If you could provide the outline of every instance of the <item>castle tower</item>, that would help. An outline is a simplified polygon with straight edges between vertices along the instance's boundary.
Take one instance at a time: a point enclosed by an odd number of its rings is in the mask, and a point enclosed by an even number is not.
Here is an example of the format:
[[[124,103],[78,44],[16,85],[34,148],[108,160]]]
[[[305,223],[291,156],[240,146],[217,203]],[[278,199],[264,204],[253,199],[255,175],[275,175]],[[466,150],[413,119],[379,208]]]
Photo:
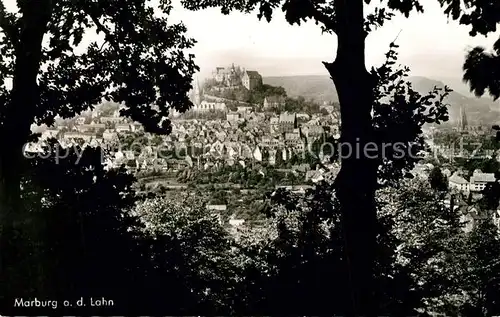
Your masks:
[[[462,105],[460,109],[459,126],[459,130],[462,131],[466,131],[468,127],[467,116],[465,110],[465,109]]]

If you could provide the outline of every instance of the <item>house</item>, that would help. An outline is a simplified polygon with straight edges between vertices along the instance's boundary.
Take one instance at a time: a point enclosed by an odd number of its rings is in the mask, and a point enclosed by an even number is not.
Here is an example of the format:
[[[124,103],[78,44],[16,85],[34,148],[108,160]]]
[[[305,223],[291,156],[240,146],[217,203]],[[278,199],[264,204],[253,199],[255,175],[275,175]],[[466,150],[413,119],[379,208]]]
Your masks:
[[[137,122],[134,122],[131,126],[132,133],[133,132],[140,132],[144,131],[144,129],[143,125]]]
[[[130,150],[125,150],[127,151],[123,151],[123,154],[127,160],[135,160],[135,156],[134,152]]]
[[[262,86],[262,76],[256,71],[246,71],[243,73],[242,82],[243,86],[247,88],[249,90],[253,90],[258,87]]]
[[[94,125],[88,124],[82,124],[77,126],[76,125],[76,129],[80,132],[84,133],[85,132],[95,131],[99,130],[95,128]],[[104,126],[104,124],[101,125]]]
[[[103,130],[106,128],[105,124],[93,122],[94,123],[91,123],[90,127],[92,128],[96,131]]]
[[[329,105],[325,102],[324,104],[320,106],[320,110],[325,110],[329,113],[333,113],[334,111],[335,110],[333,105]]]
[[[217,132],[215,133],[215,137],[220,141],[224,141],[226,139],[227,135],[227,133],[226,132],[222,130],[222,131]]]
[[[65,133],[64,134],[64,138],[67,140],[78,140],[80,139],[85,141],[86,142],[90,142],[90,141],[94,136],[93,134],[76,132],[67,132]]]
[[[304,113],[298,113],[297,115],[297,119],[303,120],[306,121],[310,120],[310,116],[308,114]]]
[[[270,165],[274,165],[276,164],[277,152],[277,151],[272,149],[270,150],[269,151],[269,156],[268,161]]]
[[[297,129],[293,130],[295,131],[287,132],[285,134],[285,140],[299,140],[300,138],[300,131]]]
[[[260,143],[260,144],[262,147],[266,147],[274,149],[279,147],[279,141],[275,139],[269,138],[263,138]]]
[[[449,178],[448,183],[449,181],[449,189],[454,188],[461,191],[468,192],[469,190],[469,182],[462,177],[460,176],[456,173],[455,173]]]
[[[226,116],[226,120],[229,121],[238,121],[239,119],[239,113],[227,113]]]
[[[194,108],[193,106],[193,111],[208,111],[212,110],[216,111],[225,111],[226,109],[226,105],[225,103],[217,102],[211,102],[204,100],[198,105],[195,104]]]
[[[422,164],[418,164],[418,162],[414,167],[411,172],[414,176],[417,176],[421,178],[426,179],[428,178],[430,169],[426,166]]]
[[[285,140],[285,146],[286,146],[294,150],[294,152],[301,151],[305,150],[305,144],[303,140],[299,139],[295,139],[293,140]]]
[[[280,109],[284,107],[285,105],[285,99],[283,96],[275,95],[273,96],[271,96],[265,97],[263,105],[265,110],[276,109]]]
[[[235,157],[238,153],[239,152],[237,147],[233,145],[225,145],[225,147],[227,154],[228,157],[231,158]]]
[[[307,138],[316,138],[321,137],[324,133],[324,129],[322,126],[318,125],[309,125],[309,124],[305,126],[303,130]]]
[[[307,171],[306,173],[305,180],[306,182],[310,181],[314,183],[318,182],[324,179],[321,170],[314,170],[310,171]]]
[[[253,155],[254,159],[260,162],[261,160],[262,162],[262,152],[258,146],[257,145],[254,151],[253,150]]]
[[[102,138],[107,141],[111,141],[116,139],[118,138],[116,133],[108,130],[107,130],[103,132]]]
[[[253,157],[253,152],[249,146],[248,144],[242,144],[241,148],[240,149],[240,154],[243,158],[248,159],[252,159]]]
[[[243,219],[230,219],[229,221],[229,225],[231,225],[233,227],[238,227],[244,224],[245,220]]]
[[[310,170],[310,168],[309,164],[301,164],[299,165],[294,165],[292,166],[292,170],[303,172],[306,172]]]
[[[238,106],[237,108],[237,112],[240,113],[244,113],[251,112],[253,108],[249,106]]]
[[[60,131],[53,129],[48,129],[43,132],[41,136],[42,139],[57,138],[58,135]]]
[[[130,132],[132,130],[129,124],[116,124],[115,127],[115,129],[117,133]]]
[[[460,220],[464,225],[463,230],[468,233],[472,231],[481,221],[485,221],[491,219],[487,211],[481,211],[478,207],[470,206],[463,206],[459,208]]]
[[[493,183],[496,181],[493,173],[483,173],[479,170],[475,170],[473,174],[470,179],[470,186],[469,184],[470,191],[477,192],[479,192],[485,189],[487,184],[489,183]]]
[[[279,122],[278,124],[280,133],[293,132],[293,130],[297,128],[297,123],[296,116],[295,114],[287,113],[281,113],[279,118]]]
[[[86,119],[85,117],[80,117],[76,119],[75,122],[77,125],[83,125],[85,123]]]

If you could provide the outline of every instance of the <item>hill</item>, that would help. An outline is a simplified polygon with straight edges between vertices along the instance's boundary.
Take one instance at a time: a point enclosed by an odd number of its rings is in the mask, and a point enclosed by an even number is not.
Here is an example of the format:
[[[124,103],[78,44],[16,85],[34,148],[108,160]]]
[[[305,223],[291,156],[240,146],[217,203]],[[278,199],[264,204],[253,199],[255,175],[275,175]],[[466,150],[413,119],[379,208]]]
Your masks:
[[[263,77],[263,83],[266,84],[285,88],[288,96],[293,97],[297,97],[302,96],[307,99],[314,99],[320,102],[327,101],[338,101],[338,96],[335,88],[331,80],[328,76],[316,75],[311,76],[297,76],[275,77]]]
[[[331,79],[327,76],[317,75],[319,76],[297,76],[275,77],[264,77],[263,82],[270,85],[283,87],[289,96],[294,97],[302,96],[308,99],[314,99],[321,102],[326,101],[333,101],[338,102],[338,96]],[[450,104],[450,121],[453,123],[458,121],[461,106],[465,108],[469,122],[472,124],[498,124],[500,121],[500,103],[486,98],[476,98],[469,94],[467,95],[462,94],[458,91],[464,92],[463,86],[459,86],[456,91],[451,92],[446,102]],[[446,83],[425,77],[419,76],[408,77],[415,90],[422,94],[424,94],[432,90],[434,86],[440,87],[444,87]],[[453,89],[453,85],[460,81],[457,80],[452,83],[446,84]]]

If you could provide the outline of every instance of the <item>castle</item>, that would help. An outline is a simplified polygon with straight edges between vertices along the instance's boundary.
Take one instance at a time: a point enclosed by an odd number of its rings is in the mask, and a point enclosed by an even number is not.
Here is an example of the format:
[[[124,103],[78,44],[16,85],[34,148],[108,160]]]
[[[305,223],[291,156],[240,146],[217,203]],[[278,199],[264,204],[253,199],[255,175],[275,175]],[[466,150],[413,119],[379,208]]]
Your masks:
[[[223,67],[217,67],[213,73],[213,78],[217,84],[230,88],[234,88],[236,87],[243,86],[249,90],[252,90],[262,85],[262,76],[256,71],[251,71],[239,68],[240,66],[235,67],[233,63],[232,66],[227,68]]]

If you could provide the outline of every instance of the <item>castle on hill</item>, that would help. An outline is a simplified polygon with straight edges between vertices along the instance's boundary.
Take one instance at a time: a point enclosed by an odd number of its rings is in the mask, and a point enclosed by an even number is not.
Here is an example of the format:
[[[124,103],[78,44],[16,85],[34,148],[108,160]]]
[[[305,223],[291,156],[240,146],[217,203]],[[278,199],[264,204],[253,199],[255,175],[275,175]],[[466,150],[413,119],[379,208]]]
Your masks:
[[[234,88],[238,87],[243,86],[249,90],[252,90],[261,86],[262,84],[262,76],[256,71],[247,70],[243,69],[239,66],[235,67],[233,63],[231,67],[218,67],[214,70],[213,74],[213,78],[218,85],[228,88]]]

